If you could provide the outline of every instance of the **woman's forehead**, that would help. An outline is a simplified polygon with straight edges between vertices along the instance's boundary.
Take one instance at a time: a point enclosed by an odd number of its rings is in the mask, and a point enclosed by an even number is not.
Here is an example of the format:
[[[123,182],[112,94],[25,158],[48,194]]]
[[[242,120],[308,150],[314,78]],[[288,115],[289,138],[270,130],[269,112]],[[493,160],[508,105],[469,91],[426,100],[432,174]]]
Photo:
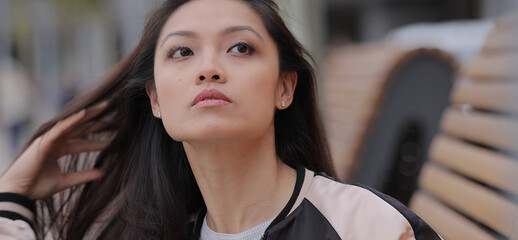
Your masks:
[[[170,32],[175,31],[187,31],[198,32],[201,34],[212,31],[217,32],[232,26],[249,26],[262,35],[267,35],[267,32],[262,21],[260,16],[246,3],[238,0],[193,0],[183,5],[172,14],[167,21],[163,29],[161,39]]]

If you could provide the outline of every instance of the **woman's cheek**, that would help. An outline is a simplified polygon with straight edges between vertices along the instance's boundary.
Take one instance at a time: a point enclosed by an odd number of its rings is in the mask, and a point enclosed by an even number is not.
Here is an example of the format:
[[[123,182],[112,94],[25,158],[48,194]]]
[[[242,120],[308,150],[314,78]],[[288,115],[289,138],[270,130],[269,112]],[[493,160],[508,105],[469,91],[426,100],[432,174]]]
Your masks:
[[[170,78],[164,78],[156,79],[157,83],[157,90],[160,108],[162,115],[162,122],[169,136],[178,141],[179,136],[182,136],[182,133],[185,127],[183,124],[182,116],[186,116],[186,111],[187,109],[189,96],[187,96],[188,91],[181,85],[185,82],[182,77],[175,79],[168,77]]]
[[[253,82],[255,84],[250,84],[249,99],[249,106],[248,110],[250,114],[250,118],[258,120],[257,124],[262,126],[262,128],[269,126],[273,120],[273,116],[275,111],[275,105],[274,101],[275,97],[275,85],[272,80],[265,77],[257,80]]]
[[[183,128],[184,128],[181,124],[168,121],[169,122],[164,122],[164,127],[169,136],[176,141],[180,142],[184,140],[182,136],[186,135],[184,134],[183,133]]]

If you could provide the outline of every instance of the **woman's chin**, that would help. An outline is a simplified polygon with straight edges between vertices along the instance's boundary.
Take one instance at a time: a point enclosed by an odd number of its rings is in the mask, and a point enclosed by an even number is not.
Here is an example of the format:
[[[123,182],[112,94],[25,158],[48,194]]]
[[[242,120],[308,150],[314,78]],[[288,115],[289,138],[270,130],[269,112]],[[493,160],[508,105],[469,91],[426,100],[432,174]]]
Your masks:
[[[211,130],[213,131],[202,132],[204,133],[193,134],[180,136],[176,138],[172,138],[178,141],[191,144],[198,144],[196,143],[204,144],[208,143],[213,144],[229,143],[235,141],[257,140],[258,139],[265,135],[264,134],[252,133],[250,131],[246,132],[221,131],[220,131]]]

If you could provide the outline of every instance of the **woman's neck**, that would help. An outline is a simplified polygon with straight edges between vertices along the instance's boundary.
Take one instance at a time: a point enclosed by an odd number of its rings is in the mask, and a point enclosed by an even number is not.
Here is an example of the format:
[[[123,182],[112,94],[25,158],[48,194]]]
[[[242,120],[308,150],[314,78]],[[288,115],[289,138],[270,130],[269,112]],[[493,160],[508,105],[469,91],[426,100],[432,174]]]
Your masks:
[[[269,220],[279,214],[289,200],[294,188],[296,180],[296,171],[285,164],[276,156],[273,136],[269,139],[230,141],[225,142],[183,143],[185,151],[197,182],[207,207],[207,225],[216,232],[225,233],[239,233]]]

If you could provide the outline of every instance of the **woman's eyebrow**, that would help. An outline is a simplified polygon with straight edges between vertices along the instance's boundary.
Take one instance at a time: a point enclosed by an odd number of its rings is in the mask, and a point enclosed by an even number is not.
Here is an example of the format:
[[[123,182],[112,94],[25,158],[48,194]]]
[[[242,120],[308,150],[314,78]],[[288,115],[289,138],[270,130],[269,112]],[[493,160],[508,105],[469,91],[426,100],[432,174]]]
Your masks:
[[[262,36],[256,31],[253,28],[249,26],[231,26],[222,31],[222,35],[227,35],[235,32],[242,31],[249,31],[255,34],[260,40],[264,42],[264,40]]]
[[[160,48],[162,48],[164,44],[170,37],[175,36],[179,36],[191,38],[198,38],[198,36],[195,32],[182,30],[181,31],[177,31],[169,33],[162,41]]]
[[[256,35],[260,40],[264,42],[264,38],[256,31],[251,27],[249,26],[232,26],[227,28],[222,31],[221,35],[226,35],[241,31],[249,31]],[[176,36],[180,36],[190,38],[198,38],[198,34],[192,31],[180,30],[181,31],[177,31],[169,33],[162,41],[160,48],[162,48],[166,41],[171,37]]]

